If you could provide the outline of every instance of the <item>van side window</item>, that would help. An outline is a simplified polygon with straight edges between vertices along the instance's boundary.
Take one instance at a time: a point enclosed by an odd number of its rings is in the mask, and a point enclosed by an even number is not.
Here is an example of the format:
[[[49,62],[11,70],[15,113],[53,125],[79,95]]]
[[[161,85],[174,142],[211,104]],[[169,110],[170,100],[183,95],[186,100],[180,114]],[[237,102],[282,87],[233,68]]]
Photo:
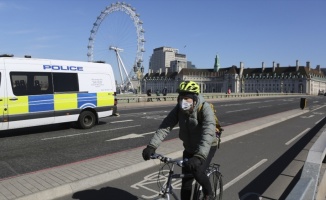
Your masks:
[[[31,95],[47,94],[51,94],[53,93],[52,80],[51,73],[33,72],[11,72],[10,75],[11,80],[11,84],[14,95],[18,96]]]
[[[27,95],[27,86],[26,88],[27,80],[27,76],[28,75],[19,73],[14,75],[13,74],[15,73],[11,73],[11,79],[12,87],[14,95],[18,96],[22,96]]]
[[[52,81],[51,74],[49,73],[43,74],[45,73],[34,74],[31,86],[32,87],[30,92],[33,94],[52,94],[53,92]]]
[[[78,76],[77,73],[53,73],[53,80],[54,92],[79,92]]]

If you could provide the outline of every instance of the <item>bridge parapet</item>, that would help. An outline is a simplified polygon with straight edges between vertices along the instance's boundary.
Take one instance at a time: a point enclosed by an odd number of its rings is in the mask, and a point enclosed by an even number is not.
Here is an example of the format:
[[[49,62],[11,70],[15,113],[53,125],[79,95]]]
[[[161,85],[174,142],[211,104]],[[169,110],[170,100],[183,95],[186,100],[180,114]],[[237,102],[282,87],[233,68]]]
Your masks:
[[[118,100],[118,104],[121,103],[132,103],[153,102],[158,101],[159,98],[162,101],[176,101],[178,95],[177,93],[173,93],[166,96],[162,96],[162,95],[158,96],[154,95],[150,96],[148,96],[145,94],[138,94],[140,95],[132,94],[118,94],[117,98]],[[298,96],[298,95],[302,96],[306,96],[306,94],[292,93],[233,93],[229,94],[219,93],[203,93],[202,95],[206,100],[217,99],[238,98],[262,97],[283,96],[290,96],[288,95],[294,96]]]
[[[287,197],[286,200],[321,200],[325,199],[326,195],[326,180],[325,167],[322,167],[323,163],[325,166],[326,158],[325,160],[326,148],[326,129],[325,125],[323,131],[314,144],[310,149],[302,171],[300,179]]]

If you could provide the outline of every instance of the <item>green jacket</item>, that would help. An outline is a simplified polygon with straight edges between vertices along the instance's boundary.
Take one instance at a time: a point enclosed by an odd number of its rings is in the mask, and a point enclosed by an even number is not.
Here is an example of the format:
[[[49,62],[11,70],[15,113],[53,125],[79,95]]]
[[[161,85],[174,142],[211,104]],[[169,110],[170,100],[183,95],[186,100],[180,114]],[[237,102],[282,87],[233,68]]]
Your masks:
[[[198,95],[198,101],[194,108],[194,111],[190,115],[184,114],[178,104],[174,107],[163,121],[154,135],[150,141],[149,145],[157,149],[161,143],[174,127],[179,123],[179,138],[183,141],[183,145],[185,149],[188,153],[193,154],[199,158],[206,159],[209,152],[211,146],[217,146],[217,139],[215,135],[215,129],[216,125],[213,111],[208,103],[203,104],[202,109],[199,114],[202,114],[202,118],[201,122],[198,122],[197,117],[197,112],[199,105],[205,101],[201,95]]]

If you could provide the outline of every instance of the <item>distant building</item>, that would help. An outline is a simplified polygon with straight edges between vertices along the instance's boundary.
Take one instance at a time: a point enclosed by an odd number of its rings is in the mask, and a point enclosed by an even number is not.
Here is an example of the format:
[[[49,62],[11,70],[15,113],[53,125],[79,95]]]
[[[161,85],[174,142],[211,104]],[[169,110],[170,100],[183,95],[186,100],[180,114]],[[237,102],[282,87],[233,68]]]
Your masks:
[[[174,51],[174,58],[169,60],[170,64],[164,63],[165,70],[159,68],[150,68],[149,72],[144,77],[141,82],[143,92],[149,89],[161,91],[164,87],[167,87],[169,93],[175,93],[181,81],[190,80],[197,82],[200,86],[201,93],[226,93],[230,89],[232,93],[301,93],[315,95],[326,92],[326,77],[324,72],[318,64],[315,69],[311,69],[310,62],[306,62],[306,66],[300,66],[298,59],[295,66],[281,67],[279,63],[273,62],[270,68],[265,67],[265,63],[263,62],[261,67],[257,68],[245,68],[243,62],[240,62],[240,68],[234,65],[226,68],[220,68],[218,55],[215,57],[215,61],[213,67],[209,69],[197,69],[194,67],[187,67],[192,65],[189,65],[184,54],[179,54]],[[165,47],[159,48],[163,53]],[[155,53],[155,49],[152,57],[152,59]],[[149,66],[153,67],[153,63]]]
[[[173,48],[169,47],[161,47],[153,50],[153,53],[151,57],[150,58],[149,66],[149,70],[151,73],[162,72],[170,71],[170,62],[176,60],[176,56],[174,56],[178,53],[178,49]]]
[[[306,62],[306,66],[300,66],[298,59],[295,66],[281,67],[280,64],[276,64],[273,62],[272,68],[266,68],[263,62],[261,68],[248,69],[244,69],[243,64],[244,63],[240,63],[240,68],[238,72],[239,77],[236,81],[235,88],[240,92],[257,92],[280,93],[301,93],[313,95],[317,95],[321,91],[326,91],[326,79],[325,75],[321,69],[319,64],[315,69],[311,69],[310,62]]]
[[[191,61],[187,61],[187,68],[190,69],[196,69],[196,66],[192,64],[192,62]]]

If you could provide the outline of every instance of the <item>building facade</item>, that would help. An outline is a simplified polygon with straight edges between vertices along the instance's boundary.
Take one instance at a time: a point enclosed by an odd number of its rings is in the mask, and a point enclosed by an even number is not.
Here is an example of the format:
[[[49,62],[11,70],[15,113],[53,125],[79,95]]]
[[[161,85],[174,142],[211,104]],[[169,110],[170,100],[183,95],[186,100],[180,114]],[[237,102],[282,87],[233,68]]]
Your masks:
[[[169,93],[175,93],[180,83],[187,80],[196,81],[200,86],[201,93],[226,93],[230,91],[233,93],[301,93],[315,95],[326,92],[326,78],[324,72],[318,64],[314,69],[310,66],[310,62],[300,66],[298,59],[294,66],[281,67],[279,63],[272,62],[272,67],[266,67],[263,61],[261,67],[255,68],[245,68],[242,61],[238,67],[234,65],[226,68],[220,68],[219,59],[216,55],[214,65],[211,69],[196,69],[194,65],[189,64],[185,54],[179,54],[177,49],[166,47],[155,48],[150,60],[149,71],[141,81],[141,87],[143,92],[149,89],[153,91],[162,91],[163,87],[167,87]]]
[[[233,93],[300,93],[314,95],[326,92],[326,78],[324,73],[321,69],[319,65],[314,69],[310,67],[310,62],[307,62],[305,66],[299,66],[298,61],[295,66],[282,67],[278,64],[273,63],[272,67],[266,68],[262,62],[262,67],[258,68],[244,68],[244,63],[240,62],[240,67],[234,66],[219,69],[218,71],[214,71],[214,68],[210,69],[193,69],[183,68],[180,72],[156,73],[149,73],[145,75],[141,82],[143,90],[150,89],[153,91],[159,90],[160,91],[165,87],[167,87],[169,93],[175,93],[178,86],[182,81],[191,80],[196,82],[200,85],[201,93],[227,93],[229,89]]]

